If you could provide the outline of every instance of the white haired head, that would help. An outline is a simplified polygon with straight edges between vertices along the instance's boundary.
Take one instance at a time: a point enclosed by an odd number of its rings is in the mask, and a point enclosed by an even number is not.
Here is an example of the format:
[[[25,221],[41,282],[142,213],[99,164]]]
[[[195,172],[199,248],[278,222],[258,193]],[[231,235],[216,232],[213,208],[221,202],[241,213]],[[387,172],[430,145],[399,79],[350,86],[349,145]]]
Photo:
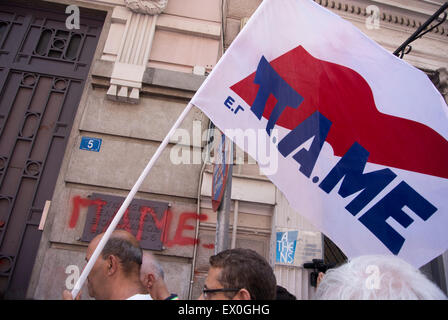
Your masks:
[[[145,279],[144,278],[147,274],[151,274],[154,276],[155,280],[159,280],[160,279],[164,280],[164,273],[163,269],[161,265],[157,260],[152,253],[144,251],[143,253],[141,269],[140,268],[140,273],[141,279]]]
[[[446,299],[445,294],[432,282],[416,268],[399,258],[394,256],[372,255],[368,255],[355,258],[335,269],[328,270],[316,291],[315,299],[322,300],[433,300]]]

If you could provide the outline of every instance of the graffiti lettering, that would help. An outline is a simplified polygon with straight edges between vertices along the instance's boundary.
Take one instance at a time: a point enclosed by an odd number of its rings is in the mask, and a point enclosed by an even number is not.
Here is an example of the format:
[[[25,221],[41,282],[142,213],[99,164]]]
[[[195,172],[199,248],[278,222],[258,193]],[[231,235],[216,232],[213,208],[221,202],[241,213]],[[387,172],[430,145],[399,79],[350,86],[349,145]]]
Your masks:
[[[193,245],[195,244],[195,240],[198,241],[200,240],[196,239],[195,239],[191,237],[184,237],[182,234],[184,230],[194,230],[194,227],[185,223],[187,220],[194,219],[194,220],[199,219],[200,221],[204,221],[208,218],[206,215],[202,214],[197,215],[196,213],[182,213],[179,218],[179,220],[174,239],[170,242],[165,243],[169,247],[175,245],[175,244],[180,245]]]
[[[145,222],[149,222],[152,217],[155,227],[161,231],[160,240],[165,247],[172,247],[176,245],[185,246],[199,244],[199,239],[186,236],[182,233],[187,230],[194,230],[195,227],[187,223],[190,220],[206,221],[209,217],[204,214],[198,214],[194,212],[184,212],[180,214],[173,238],[169,240],[169,231],[172,230],[173,213],[169,209],[164,212],[162,217],[158,219],[156,212],[151,208],[146,206],[142,206],[138,209],[140,214],[137,231],[133,231],[131,227],[128,208],[125,212],[121,223],[117,225],[117,229],[123,229],[135,235],[136,239],[142,241],[143,231],[145,226]],[[76,196],[72,198],[73,207],[69,222],[69,228],[72,229],[76,227],[79,217],[81,208],[87,208],[91,206],[96,206],[96,210],[95,219],[90,230],[92,233],[96,233],[100,223],[102,210],[108,203],[101,199],[95,199],[93,200]],[[114,214],[107,222],[104,226],[101,232],[105,232],[112,221],[118,209],[117,209]],[[202,244],[205,249],[214,249],[214,244]]]
[[[99,221],[102,207],[106,204],[106,202],[99,199],[92,200],[85,198],[81,198],[80,196],[76,196],[72,199],[73,203],[73,208],[71,216],[69,223],[69,228],[73,228],[76,226],[79,216],[80,208],[83,207],[87,207],[95,205],[97,206],[97,211],[96,215],[97,219],[97,223]]]

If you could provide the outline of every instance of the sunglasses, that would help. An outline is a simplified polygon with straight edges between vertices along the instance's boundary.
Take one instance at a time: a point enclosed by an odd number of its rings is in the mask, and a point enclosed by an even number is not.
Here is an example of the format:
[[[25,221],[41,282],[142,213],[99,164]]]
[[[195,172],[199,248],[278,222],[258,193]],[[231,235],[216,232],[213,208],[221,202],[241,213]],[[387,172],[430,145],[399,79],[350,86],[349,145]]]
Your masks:
[[[237,292],[241,290],[241,288],[226,288],[212,289],[208,289],[205,285],[202,291],[204,299],[209,299],[212,294],[220,292]]]

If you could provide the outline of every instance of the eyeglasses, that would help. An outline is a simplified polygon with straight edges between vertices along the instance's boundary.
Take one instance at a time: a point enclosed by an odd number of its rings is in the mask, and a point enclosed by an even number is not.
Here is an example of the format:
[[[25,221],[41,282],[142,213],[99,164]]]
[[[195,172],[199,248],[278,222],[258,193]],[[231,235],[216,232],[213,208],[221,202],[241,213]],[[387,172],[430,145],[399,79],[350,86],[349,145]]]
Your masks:
[[[212,289],[208,289],[205,285],[202,291],[204,299],[209,299],[212,294],[220,292],[237,292],[242,289],[238,288],[226,288]]]

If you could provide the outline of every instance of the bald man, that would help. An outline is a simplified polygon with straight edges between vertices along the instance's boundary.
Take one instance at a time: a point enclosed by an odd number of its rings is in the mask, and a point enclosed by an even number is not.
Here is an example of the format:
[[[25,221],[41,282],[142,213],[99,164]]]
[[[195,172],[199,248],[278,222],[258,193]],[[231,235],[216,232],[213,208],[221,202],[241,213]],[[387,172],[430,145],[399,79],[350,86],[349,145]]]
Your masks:
[[[164,272],[161,265],[156,259],[153,254],[144,251],[143,255],[142,264],[140,273],[140,277],[141,281],[154,300],[179,300],[178,294],[170,294],[164,281]]]
[[[115,230],[112,234],[95,263],[87,278],[89,295],[97,300],[152,300],[151,295],[147,293],[145,288],[140,281],[140,270],[142,262],[142,250],[139,243],[133,235],[126,231],[122,230]],[[99,242],[104,234],[100,234],[91,241],[86,252],[86,261],[88,262]],[[63,294],[63,299],[72,299],[71,292],[65,290]]]

